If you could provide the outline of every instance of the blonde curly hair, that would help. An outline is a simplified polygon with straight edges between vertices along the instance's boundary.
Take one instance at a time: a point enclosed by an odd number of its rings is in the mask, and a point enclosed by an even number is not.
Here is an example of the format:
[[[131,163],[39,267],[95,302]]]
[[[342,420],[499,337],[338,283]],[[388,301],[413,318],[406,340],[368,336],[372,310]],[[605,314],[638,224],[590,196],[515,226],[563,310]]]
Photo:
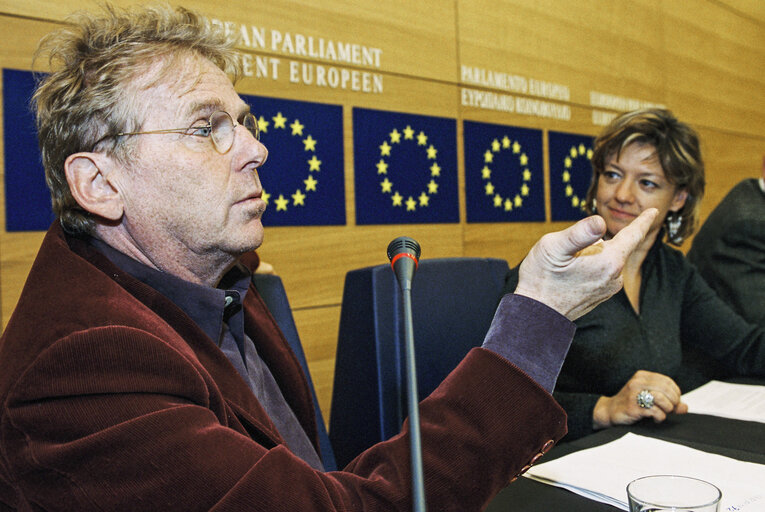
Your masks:
[[[181,7],[174,8],[164,5],[126,9],[119,9],[107,4],[101,14],[77,13],[67,19],[67,25],[41,39],[34,60],[46,57],[52,72],[40,80],[32,99],[36,114],[39,142],[47,184],[50,190],[53,210],[66,231],[75,234],[92,232],[95,225],[93,217],[78,205],[70,192],[64,169],[66,157],[77,152],[104,151],[122,161],[127,161],[132,145],[129,141],[120,143],[112,134],[138,130],[143,122],[135,105],[136,81],[153,63],[162,62],[160,74],[152,77],[154,84],[165,78],[173,63],[191,53],[207,58],[236,81],[241,74],[240,60],[234,49],[236,40],[227,35],[221,27],[213,25],[200,15]]]
[[[590,214],[595,213],[595,201],[599,176],[604,172],[607,160],[613,155],[619,156],[622,150],[633,143],[646,144],[653,146],[666,178],[670,183],[687,192],[687,198],[684,205],[677,214],[681,220],[680,225],[676,230],[665,229],[668,243],[680,245],[684,239],[691,235],[698,225],[700,204],[705,188],[705,172],[698,134],[688,125],[679,121],[668,109],[642,109],[618,115],[595,139],[592,160],[593,174],[590,186],[586,196],[585,209]],[[666,225],[670,220],[670,214],[664,221]]]

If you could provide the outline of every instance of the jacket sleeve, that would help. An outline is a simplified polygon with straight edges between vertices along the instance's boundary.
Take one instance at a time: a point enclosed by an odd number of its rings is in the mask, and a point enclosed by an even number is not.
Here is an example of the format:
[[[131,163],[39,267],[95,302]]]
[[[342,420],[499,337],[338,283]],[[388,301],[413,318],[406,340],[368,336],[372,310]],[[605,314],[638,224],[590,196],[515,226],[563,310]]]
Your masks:
[[[112,326],[76,332],[57,341],[35,359],[10,391],[1,423],[2,463],[15,491],[12,506],[22,510],[233,510],[309,510],[386,511],[411,509],[408,425],[400,435],[366,450],[342,472],[322,473],[312,469],[253,423],[243,432],[230,426],[238,421],[212,379],[192,357],[144,330]],[[427,501],[431,510],[481,510],[495,494],[565,434],[565,414],[546,391],[506,360],[487,350],[475,348],[420,407]]]
[[[739,315],[715,293],[691,265],[687,263],[688,273],[686,281],[681,320],[681,334],[684,341],[701,349],[720,362],[730,371],[740,375],[765,375],[765,327],[749,323]]]

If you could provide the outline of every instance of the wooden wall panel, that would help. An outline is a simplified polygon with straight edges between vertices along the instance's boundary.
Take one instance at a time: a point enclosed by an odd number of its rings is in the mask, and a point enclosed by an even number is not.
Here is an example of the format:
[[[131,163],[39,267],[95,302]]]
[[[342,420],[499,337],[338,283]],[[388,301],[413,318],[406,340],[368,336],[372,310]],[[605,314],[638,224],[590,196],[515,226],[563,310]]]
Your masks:
[[[629,2],[620,0],[606,3],[595,0],[576,2],[505,0],[459,1],[459,63],[565,85],[570,88],[570,103],[590,104],[590,89],[657,102],[663,101],[663,68],[658,1]]]
[[[252,72],[236,85],[241,93],[343,106],[346,213],[346,226],[308,227],[268,227],[260,254],[283,277],[323,411],[328,420],[343,281],[347,270],[386,262],[385,250],[391,238],[407,234],[421,242],[424,257],[471,256],[501,257],[516,265],[540,236],[569,224],[549,221],[549,164],[544,165],[547,221],[519,223],[465,223],[462,120],[541,129],[545,141],[550,130],[596,136],[605,118],[639,103],[665,104],[701,132],[707,167],[708,191],[701,210],[704,218],[734,184],[746,177],[758,175],[765,148],[765,11],[759,0],[690,0],[681,3],[656,0],[539,0],[531,3],[524,0],[427,0],[422,2],[365,0],[276,0],[269,2],[238,0],[220,3],[189,0],[181,3],[236,31],[246,30],[240,49]],[[460,223],[424,225],[355,226],[352,107],[369,108],[457,119]],[[96,0],[72,0],[65,2],[0,0],[0,26],[6,35],[0,42],[0,67],[30,70],[32,53],[40,37],[61,23],[72,10],[98,8]],[[0,308],[3,327],[7,323],[42,237],[42,233],[5,233],[5,187],[0,187]],[[336,68],[380,77],[383,88],[373,93],[290,80],[289,66]],[[561,115],[552,117],[488,109],[465,100],[466,90],[548,103]],[[348,43],[380,58],[343,62],[296,49],[300,37],[307,44]],[[493,71],[524,80],[525,90],[511,90],[477,80],[463,69],[477,73]],[[261,174],[267,189],[269,180],[270,165]],[[118,0],[115,5],[132,5],[138,1]],[[262,46],[252,31],[262,31]],[[293,47],[283,44],[288,33]]]

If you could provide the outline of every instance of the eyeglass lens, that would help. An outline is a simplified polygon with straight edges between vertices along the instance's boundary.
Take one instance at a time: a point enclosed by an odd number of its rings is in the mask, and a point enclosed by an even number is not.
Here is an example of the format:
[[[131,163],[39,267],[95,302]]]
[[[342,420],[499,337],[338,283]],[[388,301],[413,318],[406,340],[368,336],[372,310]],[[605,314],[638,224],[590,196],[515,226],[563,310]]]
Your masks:
[[[226,112],[222,111],[218,111],[213,114],[210,119],[212,140],[216,148],[219,152],[224,153],[228,151],[233,143],[234,135],[234,123],[230,115]],[[246,113],[241,124],[251,133],[257,141],[259,138],[259,134],[257,121],[252,113]]]

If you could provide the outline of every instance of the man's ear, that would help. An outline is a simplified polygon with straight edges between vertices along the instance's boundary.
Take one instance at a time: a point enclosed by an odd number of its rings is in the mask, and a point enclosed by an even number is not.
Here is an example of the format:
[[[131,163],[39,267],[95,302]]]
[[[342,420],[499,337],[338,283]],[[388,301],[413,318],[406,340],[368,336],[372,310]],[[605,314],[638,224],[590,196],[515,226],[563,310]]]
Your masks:
[[[124,204],[115,183],[109,179],[114,166],[112,159],[102,154],[83,152],[69,155],[64,164],[67,181],[71,192],[75,200],[84,210],[109,220],[116,221],[121,218],[124,210]]]

